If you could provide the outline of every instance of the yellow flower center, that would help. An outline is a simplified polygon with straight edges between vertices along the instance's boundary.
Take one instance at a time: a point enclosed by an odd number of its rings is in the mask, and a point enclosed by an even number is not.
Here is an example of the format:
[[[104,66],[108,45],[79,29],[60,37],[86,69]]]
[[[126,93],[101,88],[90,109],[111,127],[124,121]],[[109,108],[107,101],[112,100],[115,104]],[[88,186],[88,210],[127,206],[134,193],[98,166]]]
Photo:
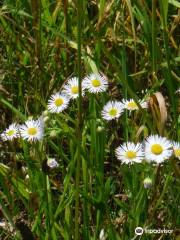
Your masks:
[[[113,108],[109,111],[109,115],[113,116],[114,118],[117,114],[117,109]]]
[[[174,153],[176,157],[180,157],[180,149],[176,149],[175,148]]]
[[[78,92],[78,87],[77,86],[73,86],[71,89],[72,94],[77,94]]]
[[[7,133],[8,136],[11,136],[15,134],[15,130],[13,128],[11,131],[10,129]]]
[[[97,79],[95,79],[91,81],[93,86],[93,87],[97,87],[101,86],[101,82]]]
[[[151,147],[151,152],[156,155],[160,155],[162,153],[163,149],[161,145],[159,144],[153,144]]]
[[[130,159],[132,159],[136,157],[136,152],[132,151],[127,151],[126,153],[126,157]]]
[[[131,109],[136,109],[137,108],[137,104],[133,101],[130,102],[126,105]]]
[[[62,105],[63,103],[63,99],[62,98],[58,98],[55,100],[55,104],[57,108],[58,107]]]
[[[28,130],[28,134],[34,136],[37,132],[37,128],[31,127],[33,128],[29,128]]]

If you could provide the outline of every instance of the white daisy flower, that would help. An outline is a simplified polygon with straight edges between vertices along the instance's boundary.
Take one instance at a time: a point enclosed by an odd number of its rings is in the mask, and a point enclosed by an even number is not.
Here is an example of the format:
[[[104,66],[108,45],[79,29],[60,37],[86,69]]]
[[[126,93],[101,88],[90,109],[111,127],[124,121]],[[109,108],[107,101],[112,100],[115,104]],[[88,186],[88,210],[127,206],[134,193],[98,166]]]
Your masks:
[[[98,73],[93,73],[89,75],[84,78],[83,83],[84,88],[86,88],[89,92],[93,93],[97,93],[106,91],[106,90],[108,86],[108,82],[106,78],[102,75]]]
[[[15,123],[13,123],[6,129],[5,130],[1,135],[2,140],[6,141],[9,140],[13,140],[14,138],[18,138],[19,136],[19,125]]]
[[[20,133],[23,139],[27,140],[28,141],[34,141],[41,140],[43,138],[44,132],[44,124],[42,120],[42,118],[37,119],[39,120],[27,120],[20,128]]]
[[[50,98],[48,102],[48,108],[49,112],[53,113],[57,113],[61,112],[67,108],[69,102],[69,98],[63,94],[57,93],[55,94],[53,94]]]
[[[142,144],[139,143],[135,144],[131,142],[126,142],[128,143],[124,143],[118,147],[115,151],[118,160],[119,160],[123,163],[127,164],[140,163],[144,158],[144,154],[142,150]]]
[[[122,103],[117,101],[110,101],[103,107],[102,114],[102,118],[108,121],[119,118],[121,114],[123,111]]]
[[[173,141],[172,143],[173,147],[173,150],[174,156],[180,160],[180,142],[177,142]]]
[[[74,99],[78,97],[79,95],[79,87],[78,78],[76,77],[69,79],[67,83],[65,85],[62,92],[66,95],[71,99]],[[84,87],[82,83],[82,97],[84,94]]]
[[[140,109],[139,108],[135,101],[132,99],[128,100],[124,99],[122,101],[123,106],[124,104],[124,109],[126,109],[130,111],[136,110]],[[147,108],[148,106],[147,102],[143,100],[139,102],[140,106],[143,108]]]
[[[164,137],[163,137],[156,135],[150,135],[150,136],[146,138],[145,143],[145,157],[146,161],[150,162],[152,161],[157,163],[157,164],[161,163],[165,160],[169,158],[172,154],[172,146],[171,142]]]

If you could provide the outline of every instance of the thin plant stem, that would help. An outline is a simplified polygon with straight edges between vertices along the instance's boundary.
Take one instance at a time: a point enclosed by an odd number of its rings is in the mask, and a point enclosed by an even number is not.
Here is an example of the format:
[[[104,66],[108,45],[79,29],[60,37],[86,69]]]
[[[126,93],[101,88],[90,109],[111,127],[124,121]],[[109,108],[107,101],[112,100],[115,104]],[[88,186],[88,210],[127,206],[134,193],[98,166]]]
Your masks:
[[[69,23],[68,18],[69,18],[68,15],[68,0],[64,0],[63,3],[64,10],[65,22],[66,35],[68,38],[69,32],[69,26],[68,21]],[[66,51],[66,72],[68,78],[69,70],[69,56],[68,43],[67,39],[65,39]]]
[[[124,97],[127,99],[127,72],[126,55],[125,38],[125,34],[124,17],[124,10],[125,6],[123,6],[122,9],[122,25],[123,23],[122,30],[123,32],[122,37],[123,41],[122,54],[122,70],[123,76],[125,80],[124,84],[123,82],[124,88]],[[128,114],[126,109],[125,112],[125,140],[128,141]]]
[[[41,1],[39,0],[31,0],[32,13],[33,17],[33,27],[35,43],[34,48],[34,57],[33,61],[35,72],[35,83],[34,81],[35,87],[34,86],[35,92],[35,96],[37,97],[39,93],[38,94],[39,88],[43,87],[42,86],[41,84],[43,84],[41,80],[42,78],[42,52],[41,33]],[[39,108],[38,104],[36,102],[35,108],[36,106],[36,110],[38,113]]]
[[[82,8],[83,8],[81,0],[78,0],[77,3],[77,38],[78,52],[77,50],[78,56],[77,55],[78,59],[77,65],[78,71],[78,78],[79,92],[78,111],[77,131],[77,141],[78,139],[77,148],[77,156],[76,175],[76,183],[75,202],[75,240],[78,240],[79,238],[79,205],[80,199],[79,195],[80,189],[79,184],[80,186],[80,181],[81,161],[81,156],[82,128],[83,123],[82,114],[82,93],[81,66],[81,41],[82,13]]]
[[[157,50],[156,43],[156,1],[158,0],[153,0],[152,3],[152,75],[154,79],[153,80],[157,79],[155,78],[154,77],[156,73],[156,48]]]

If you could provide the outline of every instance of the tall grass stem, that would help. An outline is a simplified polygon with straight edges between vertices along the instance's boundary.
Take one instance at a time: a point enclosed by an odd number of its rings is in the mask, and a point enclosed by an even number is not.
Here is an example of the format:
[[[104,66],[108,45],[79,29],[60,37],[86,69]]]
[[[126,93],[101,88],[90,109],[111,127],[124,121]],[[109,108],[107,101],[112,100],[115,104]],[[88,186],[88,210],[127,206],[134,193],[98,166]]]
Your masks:
[[[82,2],[83,1],[79,0],[77,2],[77,43],[78,47],[77,56],[77,64],[78,78],[79,92],[78,111],[77,130],[77,137],[78,141],[77,146],[77,156],[76,175],[76,184],[75,203],[75,240],[78,240],[79,238],[79,196],[80,186],[79,188],[80,182],[81,160],[81,151],[82,143],[81,145],[82,139],[82,127],[83,123],[82,118],[82,84],[81,65],[81,45],[82,17],[82,9],[83,7]]]

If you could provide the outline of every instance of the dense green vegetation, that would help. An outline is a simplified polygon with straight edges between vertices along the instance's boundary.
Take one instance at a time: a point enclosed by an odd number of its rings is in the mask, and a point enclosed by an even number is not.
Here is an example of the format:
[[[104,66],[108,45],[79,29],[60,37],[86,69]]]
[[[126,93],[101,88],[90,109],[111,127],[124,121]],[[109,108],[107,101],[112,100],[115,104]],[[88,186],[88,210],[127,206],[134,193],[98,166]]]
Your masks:
[[[23,136],[5,141],[1,133],[0,147],[0,239],[16,240],[17,239],[64,240],[76,239],[91,240],[168,239],[180,239],[180,156],[179,151],[158,165],[144,160],[140,163],[126,164],[119,159],[115,150],[124,142],[143,143],[148,136],[155,134],[180,143],[179,89],[180,81],[180,4],[178,0],[90,0],[5,0],[0,2],[0,131],[2,134],[11,123],[24,124],[27,120],[39,118],[44,130],[43,138],[38,141],[25,141]],[[58,113],[52,113],[47,106],[54,93],[61,92],[71,77],[77,77],[79,97],[68,102],[68,107]],[[123,99],[133,99],[138,109],[134,111],[124,110],[117,119],[108,122],[102,117],[102,110],[108,101],[123,101]],[[83,79],[90,74],[99,72],[104,80],[109,82],[105,91],[94,94],[84,88]],[[149,229],[170,229],[172,233],[165,233],[136,235],[134,230],[137,226]],[[141,104],[142,98],[149,106],[144,109]],[[144,178],[150,178],[148,186],[144,185]],[[53,158],[56,166],[48,164]]]

